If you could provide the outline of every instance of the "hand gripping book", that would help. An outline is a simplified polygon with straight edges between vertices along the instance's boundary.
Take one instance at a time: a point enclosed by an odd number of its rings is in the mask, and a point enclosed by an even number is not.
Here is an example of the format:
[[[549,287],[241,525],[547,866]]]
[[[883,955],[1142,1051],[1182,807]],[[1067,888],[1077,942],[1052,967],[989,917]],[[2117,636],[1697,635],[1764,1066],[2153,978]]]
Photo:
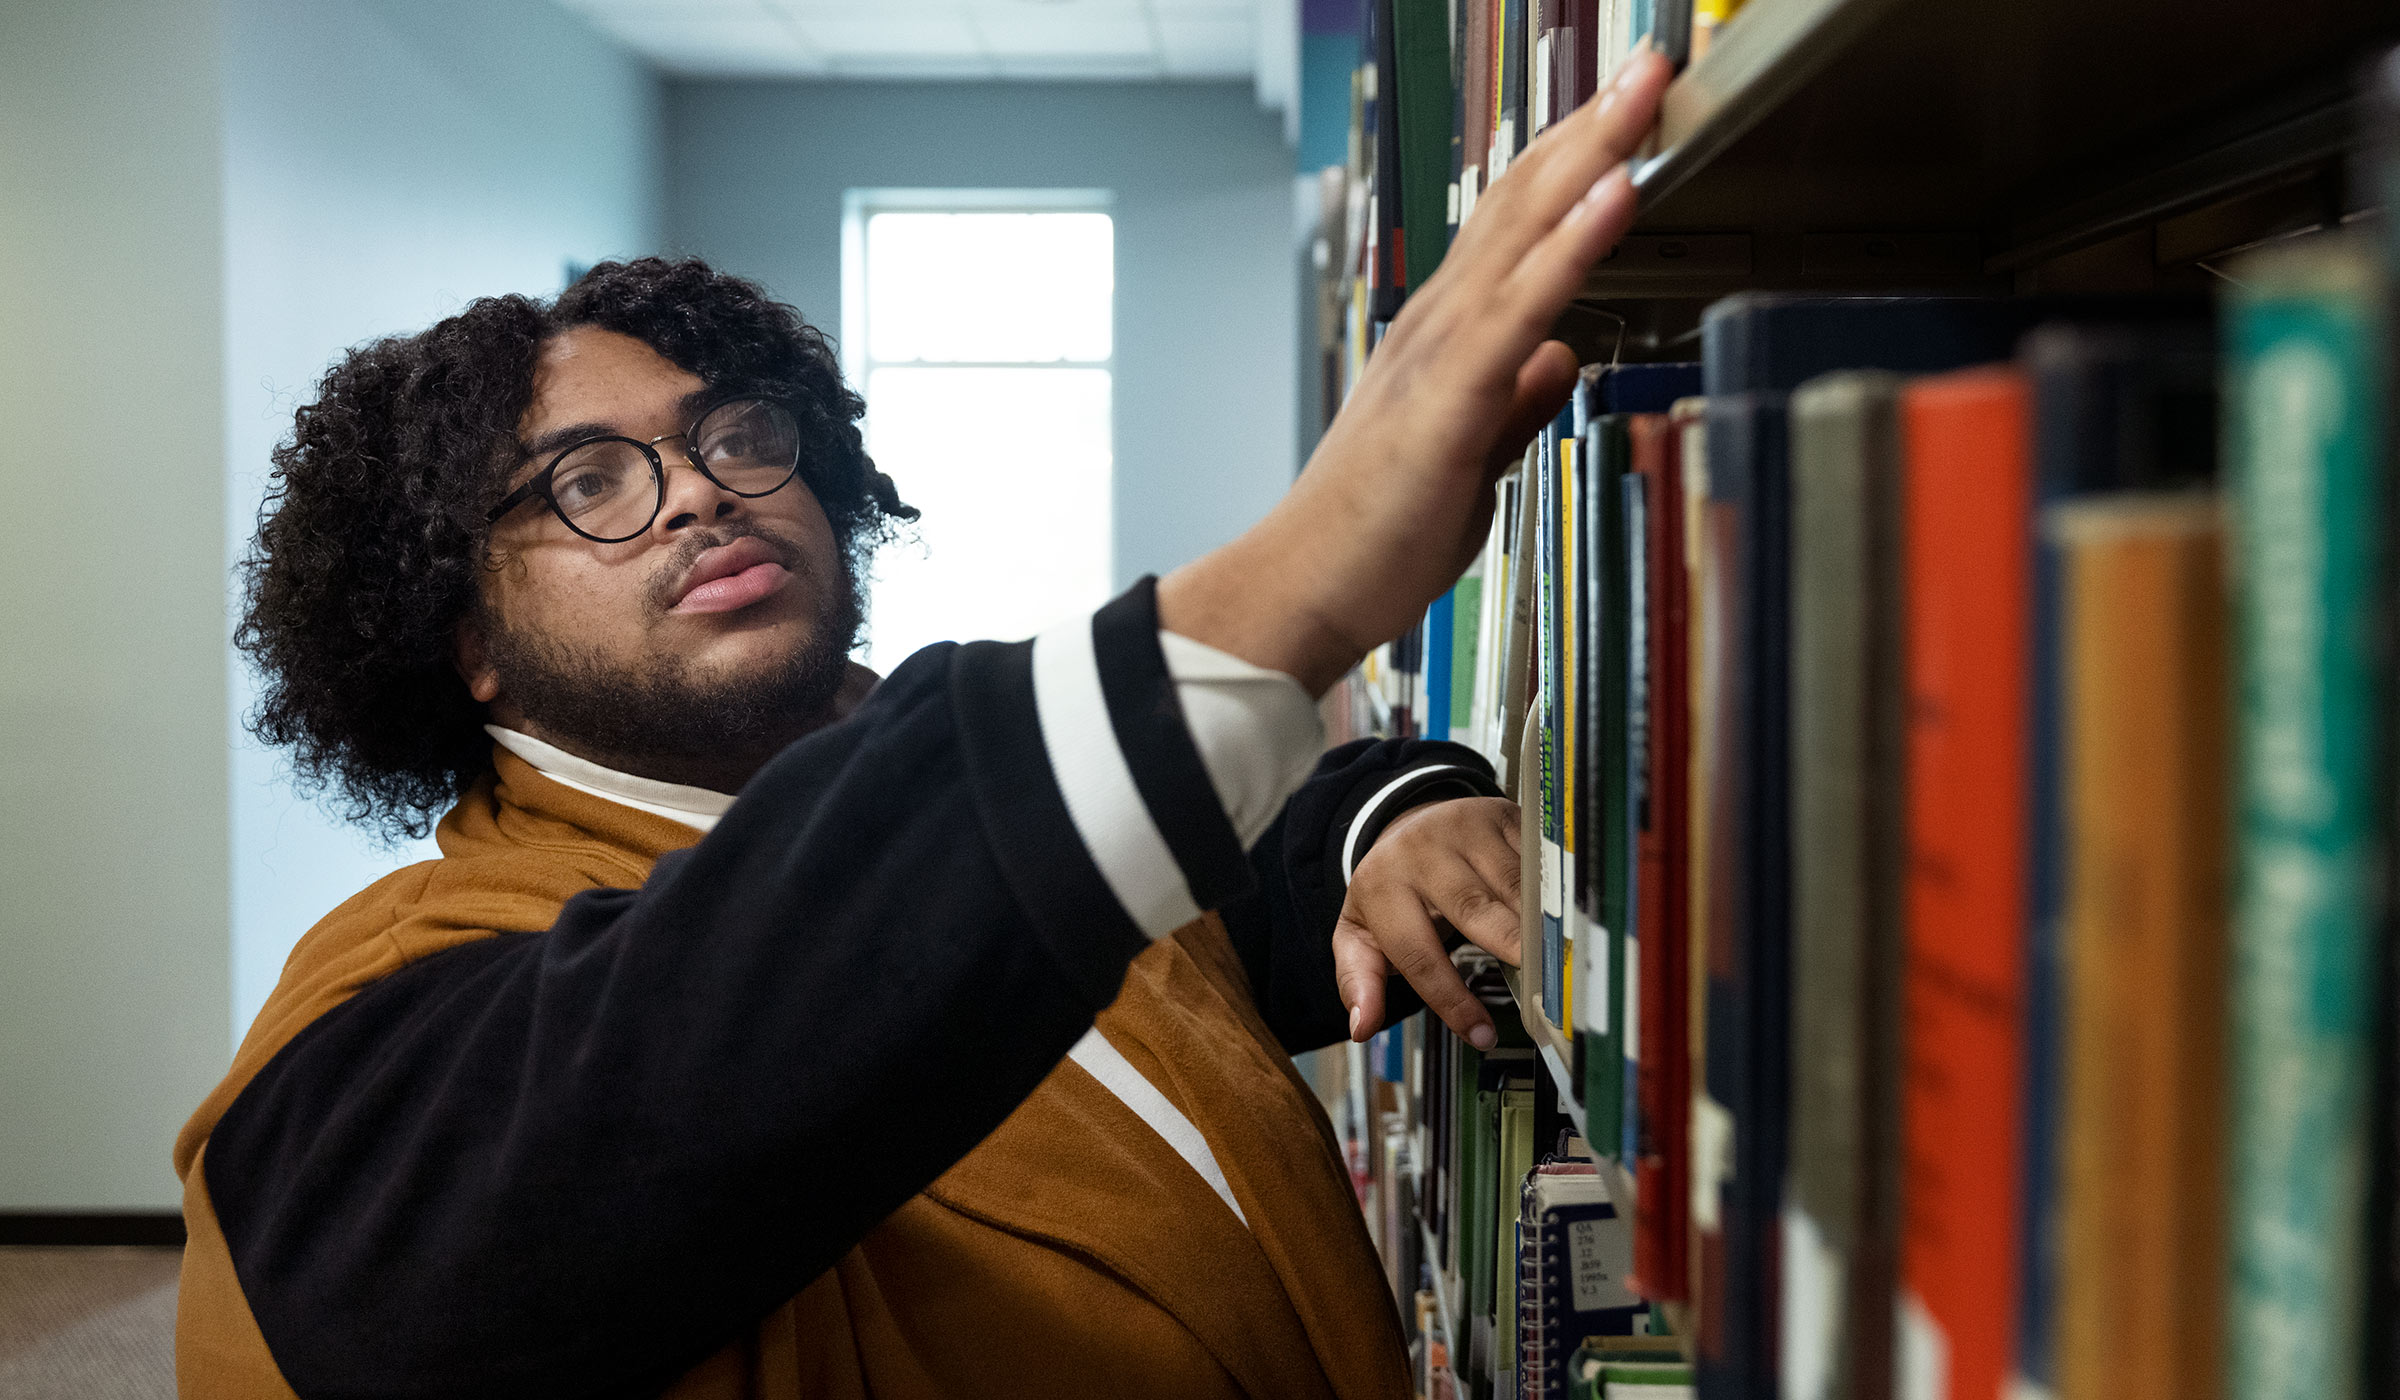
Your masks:
[[[2389,492],[2379,268],[2361,245],[2323,240],[2245,259],[2227,309],[2226,442],[2233,512],[2237,667],[2233,1075],[2233,1238],[2227,1393],[2258,1400],[2352,1400],[2361,1393],[2367,1253],[2370,1089],[2387,826],[2376,779],[2390,741],[2391,694],[2377,631],[2389,599]]]

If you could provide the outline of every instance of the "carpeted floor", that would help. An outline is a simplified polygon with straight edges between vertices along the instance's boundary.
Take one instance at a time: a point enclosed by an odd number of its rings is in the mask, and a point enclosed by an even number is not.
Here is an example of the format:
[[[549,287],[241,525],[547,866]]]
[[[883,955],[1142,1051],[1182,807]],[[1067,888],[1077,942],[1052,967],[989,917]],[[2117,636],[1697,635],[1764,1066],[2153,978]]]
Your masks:
[[[0,1396],[10,1400],[86,1400],[91,1397],[131,1400],[175,1396],[172,1341],[180,1251],[172,1248],[64,1247],[0,1247]]]

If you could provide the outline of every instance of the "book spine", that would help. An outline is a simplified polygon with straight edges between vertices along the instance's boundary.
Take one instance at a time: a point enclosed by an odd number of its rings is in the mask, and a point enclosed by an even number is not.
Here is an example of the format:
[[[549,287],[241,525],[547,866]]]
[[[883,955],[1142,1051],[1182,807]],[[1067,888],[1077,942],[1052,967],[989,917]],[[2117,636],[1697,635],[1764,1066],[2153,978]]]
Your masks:
[[[1415,292],[1435,273],[1446,251],[1449,220],[1446,196],[1454,100],[1451,73],[1448,0],[1393,0],[1395,105],[1394,130],[1398,138],[1399,210],[1405,234],[1405,261],[1398,269],[1406,292]]]
[[[1791,1128],[1784,1218],[1782,1351],[1787,1400],[1824,1400],[1853,1394],[1852,1334],[1845,1300],[1856,1258],[1862,1184],[1869,1169],[1866,1117],[1870,1082],[1864,1039],[1870,933],[1868,784],[1871,612],[1868,415],[1874,412],[1874,391],[1866,377],[1841,375],[1805,384],[1792,400],[1793,515],[1791,724],[1794,834],[1791,1083]]]
[[[1685,655],[1687,646],[1680,435],[1676,421],[1664,415],[1635,419],[1633,460],[1643,465],[1653,507],[1647,514],[1647,747],[1645,898],[1641,907],[1638,977],[1643,1054],[1639,1062],[1633,1288],[1644,1298],[1680,1302],[1684,1296],[1685,1236],[1690,1194],[1686,1178],[1689,1052],[1685,1036],[1688,979],[1685,853],[1688,847]]]
[[[2370,1335],[2366,1365],[2366,1389],[2370,1400],[2400,1400],[2400,951],[2400,905],[2386,899],[2380,943],[2385,950],[2380,992],[2372,1180],[2369,1195],[2370,1258],[2376,1262],[2367,1284]],[[2392,405],[2400,405],[2400,221],[2389,212],[2400,207],[2400,48],[2386,52],[2370,71],[2366,87],[2373,141],[2367,160],[2383,216],[2381,308],[2384,334],[2385,463],[2387,472],[2400,469],[2400,433],[2391,426]],[[2400,758],[2388,737],[2380,759],[2378,811],[2400,811]],[[2384,539],[2400,530],[2400,502],[2387,497],[2383,503]],[[2387,648],[2399,623],[2387,580],[2383,632]],[[2390,859],[2395,835],[2387,829],[2380,844]]]
[[[2375,938],[2381,929],[2378,773],[2389,728],[2377,615],[2386,587],[2383,528],[2387,503],[2379,395],[2385,386],[2373,264],[2353,245],[2340,243],[2247,261],[2229,307],[2226,435],[2236,513],[2236,614],[2239,658],[2233,1089],[2233,1265],[2228,1393],[2256,1400],[2351,1400],[2361,1392]]]
[[[1655,901],[1658,871],[1649,858],[1656,851],[1644,842],[1649,815],[1649,631],[1648,566],[1650,478],[1632,471],[1631,420],[1623,449],[1628,468],[1621,478],[1616,576],[1623,599],[1624,636],[1618,651],[1624,658],[1621,741],[1615,752],[1622,765],[1618,835],[1611,848],[1624,880],[1625,897],[1618,921],[1623,934],[1613,945],[1614,986],[1622,989],[1620,1027],[1623,1069],[1619,1082],[1622,1162],[1637,1162],[1641,1137],[1639,1083],[1643,1052],[1639,974],[1646,922],[1655,921],[1648,907]]]
[[[1904,1226],[1897,1370],[1904,1396],[1996,1400],[2013,1356],[2025,905],[2030,483],[2027,387],[2014,370],[1978,370],[1915,381],[1903,394],[1909,743]]]
[[[1420,725],[1422,736],[1432,740],[1448,740],[1451,736],[1452,696],[1459,601],[1459,584],[1430,604],[1425,625],[1425,655],[1423,661],[1426,697],[1426,705]]]
[[[2206,1393],[2218,1383],[2223,1252],[2222,1104],[2226,937],[2227,670],[2222,516],[2212,492],[2101,494],[2051,508],[2043,525],[2060,550],[2063,745],[2074,757],[2062,803],[2070,881],[2064,918],[2064,1075],[2056,1383],[2063,1400]]]

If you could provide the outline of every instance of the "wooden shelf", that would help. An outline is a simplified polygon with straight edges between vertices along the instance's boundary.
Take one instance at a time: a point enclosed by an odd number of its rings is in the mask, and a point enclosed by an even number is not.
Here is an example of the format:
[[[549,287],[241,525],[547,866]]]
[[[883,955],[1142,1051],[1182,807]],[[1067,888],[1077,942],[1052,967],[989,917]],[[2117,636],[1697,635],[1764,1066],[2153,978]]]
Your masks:
[[[2222,238],[2240,240],[2340,217],[2364,202],[2350,192],[2341,163],[2356,139],[2356,70],[2379,45],[2400,40],[2400,7],[2383,0],[2291,0],[2267,10],[2175,0],[1753,0],[1669,89],[1662,110],[1659,152],[1636,168],[1642,211],[1628,245],[1593,273],[1590,298],[1711,297],[1747,286],[2022,288],[2017,275],[2050,260],[2181,217],[2231,208],[2244,217],[2216,220]],[[2207,256],[2205,219],[2167,252]]]

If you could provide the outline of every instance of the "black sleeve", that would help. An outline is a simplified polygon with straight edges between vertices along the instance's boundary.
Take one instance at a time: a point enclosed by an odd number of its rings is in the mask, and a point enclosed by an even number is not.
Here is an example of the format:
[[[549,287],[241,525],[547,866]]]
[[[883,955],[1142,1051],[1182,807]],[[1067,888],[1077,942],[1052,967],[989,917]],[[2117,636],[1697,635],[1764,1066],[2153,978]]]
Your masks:
[[[1261,1014],[1288,1052],[1296,1054],[1347,1039],[1348,1026],[1335,978],[1330,939],[1344,901],[1350,872],[1390,820],[1414,806],[1446,798],[1501,795],[1488,762],[1472,749],[1454,743],[1415,740],[1360,740],[1331,750],[1252,850],[1257,892],[1218,911],[1250,977]],[[1395,1022],[1423,1005],[1404,979],[1394,977],[1387,985],[1387,1020]]]
[[[799,1290],[1003,1121],[1117,994],[1127,963],[1149,940],[1250,891],[1254,876],[1181,720],[1147,581],[1090,620],[1028,643],[937,646],[910,659],[850,719],[795,744],[761,771],[708,838],[660,862],[644,887],[577,896],[548,931],[508,933],[437,954],[373,984],[302,1031],[239,1094],[206,1144],[206,1181],[248,1301],[283,1375],[303,1397],[651,1394]]]

